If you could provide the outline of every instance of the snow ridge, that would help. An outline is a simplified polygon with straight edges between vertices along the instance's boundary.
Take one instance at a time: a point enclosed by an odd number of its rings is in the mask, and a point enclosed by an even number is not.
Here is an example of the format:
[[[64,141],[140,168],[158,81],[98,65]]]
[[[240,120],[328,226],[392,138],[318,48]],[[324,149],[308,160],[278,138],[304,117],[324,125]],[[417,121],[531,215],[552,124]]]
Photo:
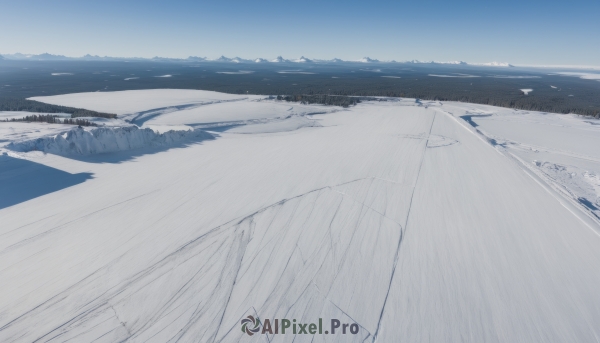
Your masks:
[[[160,134],[148,128],[142,129],[132,126],[116,128],[104,127],[86,130],[80,127],[61,134],[17,142],[12,142],[6,147],[11,150],[20,152],[39,151],[61,155],[87,155],[128,150],[153,146],[165,146],[178,143],[214,139],[213,135],[201,130],[177,131],[170,131]]]

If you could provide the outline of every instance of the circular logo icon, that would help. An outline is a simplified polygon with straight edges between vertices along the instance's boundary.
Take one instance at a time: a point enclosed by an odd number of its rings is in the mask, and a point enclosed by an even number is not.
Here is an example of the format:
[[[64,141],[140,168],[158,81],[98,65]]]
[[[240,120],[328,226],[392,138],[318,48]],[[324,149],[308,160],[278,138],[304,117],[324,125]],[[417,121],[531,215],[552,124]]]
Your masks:
[[[241,326],[242,324],[241,330],[250,336],[251,336],[259,331],[260,329],[261,322],[257,317],[256,319],[252,316],[250,315],[245,318],[241,320]]]

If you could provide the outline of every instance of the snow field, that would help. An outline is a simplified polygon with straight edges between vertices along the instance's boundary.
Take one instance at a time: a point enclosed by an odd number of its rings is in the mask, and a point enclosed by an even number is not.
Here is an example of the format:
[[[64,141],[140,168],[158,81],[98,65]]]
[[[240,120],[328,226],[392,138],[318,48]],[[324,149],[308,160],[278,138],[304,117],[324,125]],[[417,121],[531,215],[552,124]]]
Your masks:
[[[600,321],[599,236],[509,158],[510,145],[489,145],[490,138],[502,143],[519,138],[522,144],[546,144],[544,133],[563,118],[523,113],[517,118],[539,121],[519,130],[494,124],[511,120],[509,110],[477,105],[406,100],[363,103],[344,111],[325,111],[323,106],[308,106],[209,93],[153,90],[48,97],[59,104],[96,110],[110,107],[134,118],[149,110],[143,124],[200,126],[215,123],[241,125],[212,135],[217,138],[171,150],[147,151],[116,163],[103,163],[110,154],[90,155],[86,161],[50,153],[21,153],[19,162],[54,168],[72,175],[93,174],[83,182],[0,209],[0,337],[1,341],[154,342],[267,342],[265,335],[247,336],[240,331],[239,321],[250,314],[264,318],[294,318],[304,322],[335,318],[361,326],[358,335],[273,335],[269,342],[396,342],[516,341],[531,342],[595,341]],[[575,143],[548,147],[548,154],[573,148],[577,153],[596,156]],[[595,138],[566,130],[563,137],[586,143]],[[0,170],[0,183],[20,181],[18,174]],[[71,133],[74,144],[89,140],[95,133]],[[102,128],[133,137],[147,130]],[[473,128],[459,117],[466,114],[480,126]],[[596,127],[569,117],[573,127]],[[1,163],[13,163],[17,158],[6,155]],[[519,136],[501,139],[505,132]]]

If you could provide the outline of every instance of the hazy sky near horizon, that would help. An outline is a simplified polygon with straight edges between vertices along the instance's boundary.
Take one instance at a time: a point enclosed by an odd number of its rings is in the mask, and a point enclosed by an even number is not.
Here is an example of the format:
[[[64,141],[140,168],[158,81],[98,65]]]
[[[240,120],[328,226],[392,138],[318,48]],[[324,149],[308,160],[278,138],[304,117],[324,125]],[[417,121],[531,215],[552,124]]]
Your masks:
[[[420,1],[299,1],[293,2],[271,1],[200,1],[178,0],[165,1],[61,0],[0,0],[0,54],[17,53],[47,53],[71,56],[93,55],[127,57],[178,57],[199,56],[213,58],[220,56],[251,58],[273,58],[279,55],[291,59],[303,55],[310,58],[330,59],[335,57],[350,60],[366,56],[383,60],[422,60],[484,62],[498,61],[520,64],[600,65],[600,0],[546,1],[537,0],[473,1],[424,0]]]

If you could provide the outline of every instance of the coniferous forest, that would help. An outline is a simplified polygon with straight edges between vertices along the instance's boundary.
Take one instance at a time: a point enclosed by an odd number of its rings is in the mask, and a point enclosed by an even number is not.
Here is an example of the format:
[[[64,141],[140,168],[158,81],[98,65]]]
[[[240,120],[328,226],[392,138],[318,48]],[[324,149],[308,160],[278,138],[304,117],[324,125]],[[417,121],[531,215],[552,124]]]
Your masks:
[[[51,105],[26,99],[32,97],[84,92],[99,92],[140,89],[170,88],[177,89],[199,89],[238,94],[280,95],[283,100],[346,106],[351,106],[357,102],[356,96],[366,97],[375,96],[417,98],[429,100],[470,102],[519,109],[600,117],[600,81],[561,75],[555,71],[546,69],[398,63],[378,64],[361,63],[337,65],[332,64],[302,63],[283,64],[271,63],[236,64],[232,63],[117,62],[79,61],[14,61],[2,60],[0,64],[0,111],[26,111],[42,113],[71,113],[73,118],[86,116],[115,117],[110,113],[102,113],[81,109]],[[527,95],[520,89],[534,89]]]
[[[85,119],[73,118],[61,118],[56,115],[46,114],[42,114],[38,115],[29,115],[19,119],[15,118],[7,119],[3,121],[8,122],[41,122],[55,124],[65,124],[83,126],[98,126],[98,125]]]
[[[88,110],[55,105],[48,104],[36,101],[13,97],[0,97],[0,111],[24,111],[42,113],[70,113],[72,118],[83,117],[93,117],[116,118],[116,114],[102,113]]]

